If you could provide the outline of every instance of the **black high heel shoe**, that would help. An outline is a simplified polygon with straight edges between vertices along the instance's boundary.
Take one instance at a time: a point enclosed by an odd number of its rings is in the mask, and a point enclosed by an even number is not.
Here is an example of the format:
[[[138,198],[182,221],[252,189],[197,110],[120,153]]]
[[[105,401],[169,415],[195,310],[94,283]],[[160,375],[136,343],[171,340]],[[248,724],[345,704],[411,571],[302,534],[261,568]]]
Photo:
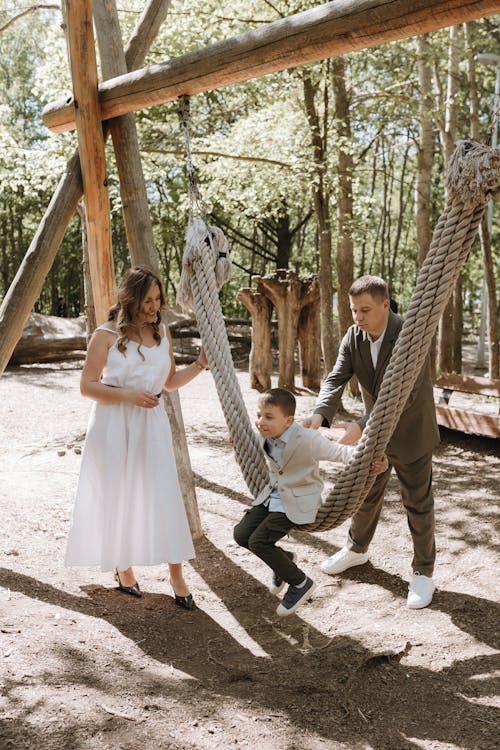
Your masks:
[[[121,582],[119,574],[117,567],[114,572],[114,577],[118,585],[118,590],[133,596],[140,598],[142,597],[142,593],[139,586],[137,582],[132,586],[124,586]]]
[[[175,603],[182,608],[188,610],[194,610],[196,607],[193,597],[191,593],[186,596],[180,596],[174,593],[175,599]]]

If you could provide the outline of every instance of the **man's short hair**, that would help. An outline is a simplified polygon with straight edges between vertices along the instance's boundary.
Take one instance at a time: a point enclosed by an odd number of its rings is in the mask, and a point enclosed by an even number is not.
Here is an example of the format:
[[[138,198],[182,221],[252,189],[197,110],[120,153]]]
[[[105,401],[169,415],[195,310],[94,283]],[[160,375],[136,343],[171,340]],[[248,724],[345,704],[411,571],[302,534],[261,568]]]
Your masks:
[[[272,388],[262,393],[259,398],[259,401],[264,404],[278,407],[286,417],[295,415],[296,405],[296,400],[293,394],[289,390],[282,388]]]
[[[355,297],[365,293],[370,294],[373,298],[384,299],[389,299],[390,297],[387,283],[379,276],[365,275],[356,280],[349,289],[349,296]]]

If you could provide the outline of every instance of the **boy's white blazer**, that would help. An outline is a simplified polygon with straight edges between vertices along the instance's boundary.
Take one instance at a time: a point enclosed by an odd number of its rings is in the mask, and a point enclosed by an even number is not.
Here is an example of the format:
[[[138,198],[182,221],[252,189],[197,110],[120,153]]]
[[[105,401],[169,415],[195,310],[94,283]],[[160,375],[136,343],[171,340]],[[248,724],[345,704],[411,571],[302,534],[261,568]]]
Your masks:
[[[283,454],[283,463],[281,467],[265,452],[269,467],[270,480],[251,504],[255,506],[266,501],[277,482],[280,499],[288,518],[295,523],[300,524],[310,523],[314,520],[322,500],[322,492],[324,484],[319,472],[319,460],[326,460],[347,463],[354,452],[354,446],[340,445],[323,436],[319,431],[304,428],[294,421],[290,428],[290,435]],[[264,446],[264,439],[259,434],[260,444]]]

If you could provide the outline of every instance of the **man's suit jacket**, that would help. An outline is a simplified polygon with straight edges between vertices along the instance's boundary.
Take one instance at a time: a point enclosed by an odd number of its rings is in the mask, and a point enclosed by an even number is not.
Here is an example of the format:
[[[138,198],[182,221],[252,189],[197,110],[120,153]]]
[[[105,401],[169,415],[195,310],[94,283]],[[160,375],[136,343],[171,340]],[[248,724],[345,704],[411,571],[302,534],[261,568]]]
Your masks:
[[[319,460],[327,460],[347,463],[355,450],[352,446],[343,446],[330,440],[317,431],[306,429],[294,421],[291,426],[289,438],[284,450],[281,468],[266,452],[269,468],[270,480],[251,504],[258,505],[266,501],[277,482],[279,495],[288,518],[296,524],[305,524],[314,520],[322,499],[323,482],[319,472]],[[264,439],[259,436],[261,445],[264,446]]]
[[[339,405],[344,387],[353,375],[357,376],[361,389],[366,415],[370,414],[377,398],[386,368],[403,323],[403,319],[389,310],[388,323],[377,361],[377,366],[375,370],[371,358],[369,338],[356,324],[349,328],[341,344],[335,366],[323,383],[315,409],[330,425]],[[428,359],[424,364],[402,413],[387,449],[388,458],[407,464],[415,461],[429,451],[433,450],[440,440],[436,417],[432,383]],[[365,426],[368,416],[359,422],[361,426]]]

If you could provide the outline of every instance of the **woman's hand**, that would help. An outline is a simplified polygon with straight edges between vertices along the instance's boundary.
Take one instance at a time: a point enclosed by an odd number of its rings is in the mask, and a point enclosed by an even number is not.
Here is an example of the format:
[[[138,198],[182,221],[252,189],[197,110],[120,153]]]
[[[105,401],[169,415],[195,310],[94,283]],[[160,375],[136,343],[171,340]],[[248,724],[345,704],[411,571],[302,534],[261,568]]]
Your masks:
[[[206,368],[208,367],[208,361],[203,347],[201,347],[200,350],[199,354],[198,359],[199,364]]]
[[[155,395],[148,391],[130,391],[131,396],[130,401],[133,405],[147,409],[156,407],[159,403],[159,398]]]

